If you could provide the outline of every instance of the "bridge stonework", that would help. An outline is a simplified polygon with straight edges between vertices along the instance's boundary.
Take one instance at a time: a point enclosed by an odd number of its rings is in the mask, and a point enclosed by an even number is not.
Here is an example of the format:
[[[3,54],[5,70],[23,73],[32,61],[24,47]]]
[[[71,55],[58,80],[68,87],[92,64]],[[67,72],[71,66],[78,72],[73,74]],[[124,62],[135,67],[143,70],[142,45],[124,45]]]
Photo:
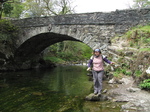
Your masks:
[[[86,44],[92,48],[92,49],[99,48],[103,50],[107,50],[107,47],[110,43],[110,39],[114,37],[116,35],[121,35],[125,33],[127,31],[134,26],[141,24],[146,24],[150,22],[150,9],[143,9],[139,10],[122,10],[118,11],[118,10],[108,13],[98,12],[93,13],[75,14],[64,15],[45,17],[41,17],[29,18],[18,20],[13,20],[13,23],[17,25],[21,30],[19,33],[19,38],[18,36],[17,43],[18,49],[16,54],[20,56],[20,55],[24,56],[37,54],[44,50],[47,47],[55,43],[60,42],[66,40],[80,41]],[[29,48],[26,51],[25,48]]]

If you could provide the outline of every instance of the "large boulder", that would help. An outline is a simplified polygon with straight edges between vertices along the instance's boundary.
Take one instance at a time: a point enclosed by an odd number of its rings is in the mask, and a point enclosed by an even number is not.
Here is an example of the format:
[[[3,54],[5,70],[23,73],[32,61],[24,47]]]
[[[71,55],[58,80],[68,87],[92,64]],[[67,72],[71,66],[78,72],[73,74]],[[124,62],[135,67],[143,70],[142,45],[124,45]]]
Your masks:
[[[108,97],[105,95],[100,94],[102,95],[96,95],[93,93],[92,93],[90,94],[87,96],[86,96],[85,100],[90,101],[104,101],[108,100]]]

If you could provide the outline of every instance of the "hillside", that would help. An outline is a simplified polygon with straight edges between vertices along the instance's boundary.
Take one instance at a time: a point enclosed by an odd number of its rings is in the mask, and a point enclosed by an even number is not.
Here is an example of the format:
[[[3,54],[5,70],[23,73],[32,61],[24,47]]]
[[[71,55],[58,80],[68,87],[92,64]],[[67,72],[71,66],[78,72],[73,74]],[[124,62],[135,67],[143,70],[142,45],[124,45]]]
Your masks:
[[[117,36],[111,40],[112,44],[109,48],[109,56],[110,58],[113,54],[113,60],[120,66],[115,67],[115,70],[113,74],[117,77],[121,77],[123,75],[132,75],[138,84],[147,79],[150,79],[150,74],[148,74],[145,72],[148,67],[150,67],[150,25],[146,25],[148,26],[138,26],[134,28],[133,28],[121,37],[117,37]],[[150,85],[149,88],[150,90]]]

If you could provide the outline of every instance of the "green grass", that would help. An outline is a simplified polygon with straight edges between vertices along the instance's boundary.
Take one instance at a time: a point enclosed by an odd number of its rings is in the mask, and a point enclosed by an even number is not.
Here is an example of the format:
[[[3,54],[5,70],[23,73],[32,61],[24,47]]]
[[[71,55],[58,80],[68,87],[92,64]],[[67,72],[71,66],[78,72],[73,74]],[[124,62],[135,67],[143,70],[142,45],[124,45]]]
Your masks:
[[[130,47],[134,47],[141,46],[139,47],[149,46],[150,42],[150,37],[149,39],[150,35],[150,25],[145,25],[147,26],[137,26],[133,28],[129,31],[125,33],[125,35],[121,38],[126,38],[129,42]],[[147,50],[145,51],[149,51],[149,49],[145,49],[144,51]]]
[[[132,28],[132,29],[125,33],[126,34],[122,37],[126,37],[130,38],[135,31],[137,31],[141,33],[143,32],[147,34],[148,33],[150,33],[150,25],[145,25],[147,26],[137,26]]]
[[[135,74],[137,77],[141,76],[142,72],[140,70],[136,70],[135,73]]]
[[[135,27],[134,27],[129,31],[127,32],[133,32],[131,31],[139,30],[148,31],[149,33],[150,29],[150,25],[147,25],[143,26],[139,25]]]
[[[120,75],[120,74],[116,72],[114,73],[113,74],[114,77],[119,77]]]
[[[138,46],[142,46],[140,45],[144,46],[148,46],[150,42],[150,37],[149,39],[150,35],[150,25],[142,26],[139,25],[139,26],[134,27],[130,30],[127,32],[122,36],[121,37],[117,36],[114,38],[113,38],[112,42],[114,42],[120,38],[129,40],[129,43],[130,47]]]
[[[143,26],[138,29],[148,31],[150,32],[150,25],[146,25],[148,26]]]
[[[150,48],[141,48],[140,51],[150,51]]]

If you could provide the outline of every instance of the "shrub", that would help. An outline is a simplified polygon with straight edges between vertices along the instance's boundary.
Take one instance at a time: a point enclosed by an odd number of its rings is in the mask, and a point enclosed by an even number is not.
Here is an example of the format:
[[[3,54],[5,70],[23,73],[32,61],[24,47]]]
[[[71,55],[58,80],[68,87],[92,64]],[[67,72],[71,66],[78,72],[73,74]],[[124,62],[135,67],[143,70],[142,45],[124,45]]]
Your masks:
[[[143,89],[150,90],[150,79],[147,79],[143,81],[140,85],[141,88]]]
[[[136,70],[135,73],[135,74],[137,77],[141,76],[142,72],[140,70]]]
[[[133,72],[129,72],[127,71],[125,75],[129,75],[129,77],[132,73]]]
[[[19,29],[19,28],[14,25],[8,20],[0,20],[0,40],[3,41],[13,41],[15,37],[17,37]]]
[[[60,58],[56,57],[44,57],[44,60],[49,60],[54,63],[59,63],[57,64],[61,63],[64,63],[65,61]]]

